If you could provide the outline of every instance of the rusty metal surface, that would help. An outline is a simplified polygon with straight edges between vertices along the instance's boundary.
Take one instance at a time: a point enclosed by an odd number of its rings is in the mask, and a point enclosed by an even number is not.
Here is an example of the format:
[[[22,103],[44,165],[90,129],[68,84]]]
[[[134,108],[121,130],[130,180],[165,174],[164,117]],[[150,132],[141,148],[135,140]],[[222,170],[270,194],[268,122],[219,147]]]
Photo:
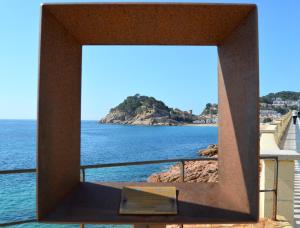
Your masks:
[[[219,65],[218,63],[219,105],[219,161],[218,166],[220,170],[219,175],[220,184],[226,191],[225,196],[231,198],[233,202],[227,207],[242,212],[251,214],[258,219],[258,195],[259,177],[258,173],[259,141],[258,100],[259,93],[258,50],[257,11],[253,10],[227,38],[218,47]]]
[[[248,14],[255,6],[251,4],[243,5],[192,3],[188,4],[169,4],[155,3],[145,4],[133,3],[129,4],[115,3],[112,4],[102,3],[96,4],[76,4],[54,5],[56,4],[45,5],[44,8],[50,11],[70,32],[81,44],[85,45],[89,44],[96,45],[102,44],[107,45],[115,45],[119,44],[124,45],[215,45],[221,43],[225,37],[233,31],[243,18],[247,17]]]
[[[257,11],[255,5],[217,4],[135,4],[51,4],[42,6],[38,116],[37,216],[40,221],[62,222],[125,223],[168,223],[172,222],[187,223],[212,222],[256,221],[258,217],[258,136],[258,60]],[[179,215],[159,217],[118,216],[116,203],[120,198],[120,184],[112,185],[80,184],[80,134],[81,72],[81,47],[90,44],[143,45],[218,45],[219,65],[219,103],[220,107],[219,130],[219,169],[220,180],[218,184],[175,184],[180,192]]]
[[[74,187],[80,182],[80,128],[81,78],[81,46],[55,18],[47,11],[43,11],[41,34],[39,81],[38,120],[38,141],[37,145],[38,149],[37,161],[37,194],[38,218],[47,213]]]
[[[213,223],[225,223],[235,221],[251,221],[251,215],[244,213],[223,209],[229,201],[224,197],[223,192],[219,185],[215,183],[178,183],[174,184],[168,183],[159,183],[155,184],[151,183],[90,183],[82,183],[70,194],[66,198],[52,213],[45,217],[40,221],[44,222],[77,223],[95,223],[118,224],[147,223],[145,224],[160,223],[174,224],[179,223],[202,223],[206,222]],[[178,192],[177,201],[178,215],[149,215],[145,216],[137,215],[121,215],[118,213],[120,202],[122,188],[129,185],[134,186],[175,186]]]

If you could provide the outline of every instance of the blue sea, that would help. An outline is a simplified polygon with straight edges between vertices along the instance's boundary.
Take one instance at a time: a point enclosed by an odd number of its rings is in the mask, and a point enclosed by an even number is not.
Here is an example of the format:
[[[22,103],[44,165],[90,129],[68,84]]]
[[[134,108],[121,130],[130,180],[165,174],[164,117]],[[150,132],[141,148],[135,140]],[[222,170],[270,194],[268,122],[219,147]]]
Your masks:
[[[207,147],[207,145],[217,143],[217,127],[168,126],[135,126],[113,125],[101,125],[94,121],[82,121],[81,138],[81,165],[89,164],[123,162],[165,159],[184,158],[194,158],[198,156],[196,152],[200,149]],[[0,120],[0,170],[11,169],[36,168],[36,121],[32,120]],[[35,219],[35,198],[36,174],[17,174],[15,175],[0,175],[0,223],[29,219]],[[157,164],[155,165],[150,165],[110,168],[87,170],[86,175],[86,181],[145,181],[152,173],[162,171],[167,169],[173,164]],[[33,223],[18,225],[12,227],[20,227],[63,228],[80,227],[77,225],[50,225]],[[119,228],[132,227],[128,225],[100,225],[94,226],[90,225],[85,227]]]

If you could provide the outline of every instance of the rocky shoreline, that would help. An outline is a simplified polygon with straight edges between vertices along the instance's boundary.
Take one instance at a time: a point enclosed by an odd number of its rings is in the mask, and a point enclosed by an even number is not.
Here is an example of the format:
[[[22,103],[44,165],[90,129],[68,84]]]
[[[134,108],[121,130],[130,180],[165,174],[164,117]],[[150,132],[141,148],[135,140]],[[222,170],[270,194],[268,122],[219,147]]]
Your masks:
[[[167,118],[169,117],[155,117],[141,116],[137,116],[134,118],[128,118],[123,120],[115,119],[111,113],[110,115],[108,115],[104,118],[99,121],[99,123],[104,124],[113,124],[130,125],[134,125],[153,126],[179,126],[184,125],[186,124]]]
[[[189,161],[185,163],[185,174],[184,178],[185,182],[218,182],[218,166],[217,161]],[[180,163],[172,166],[166,171],[152,174],[147,180],[147,182],[155,183],[160,182],[181,182]],[[218,154],[218,146],[214,144],[207,146],[206,149],[198,151],[199,156],[212,157],[217,158]]]

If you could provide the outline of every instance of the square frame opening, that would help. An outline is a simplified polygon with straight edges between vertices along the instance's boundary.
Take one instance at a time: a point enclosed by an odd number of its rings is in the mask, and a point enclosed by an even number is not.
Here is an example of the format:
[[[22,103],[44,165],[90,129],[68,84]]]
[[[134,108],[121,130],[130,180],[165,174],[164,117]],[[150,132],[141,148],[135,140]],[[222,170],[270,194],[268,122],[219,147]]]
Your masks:
[[[133,162],[146,160],[192,158],[198,158],[200,151],[210,144],[218,144],[217,127],[196,127],[188,128],[180,125],[196,125],[204,123],[208,126],[217,126],[217,98],[217,46],[119,46],[94,46],[83,46],[82,67],[81,122],[81,165],[100,163]],[[85,181],[101,182],[110,181],[125,181],[129,182],[146,181],[146,176],[150,177],[154,173],[165,171],[166,163],[158,164],[122,167],[131,170],[128,175],[120,177],[116,172],[124,172],[121,167],[93,170],[97,172],[98,180],[90,175]],[[101,129],[107,131],[112,130],[104,144],[102,133],[91,137],[89,130],[96,132]],[[160,131],[157,127],[143,127],[142,126],[179,126],[174,128],[163,127]],[[127,103],[139,103],[139,109]],[[211,109],[207,108],[208,102],[213,104]],[[158,109],[153,107],[152,101],[157,105]],[[124,126],[120,130],[114,129],[119,126]],[[92,170],[85,170],[91,174]],[[109,173],[102,177],[103,173]],[[161,107],[160,101],[164,103]],[[111,173],[115,173],[114,178]]]

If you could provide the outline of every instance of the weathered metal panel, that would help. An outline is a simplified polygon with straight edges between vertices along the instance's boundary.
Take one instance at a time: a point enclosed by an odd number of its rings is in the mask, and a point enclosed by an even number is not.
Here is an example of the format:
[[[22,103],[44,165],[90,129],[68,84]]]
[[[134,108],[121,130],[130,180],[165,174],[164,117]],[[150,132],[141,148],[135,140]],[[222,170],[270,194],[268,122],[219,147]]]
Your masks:
[[[258,101],[259,91],[259,74],[258,49],[257,11],[254,9],[226,39],[218,46],[219,64],[218,68],[219,82],[219,156],[219,178],[222,189],[226,190],[226,197],[232,198],[232,203],[228,205],[228,209],[232,209],[250,214],[257,219],[258,213],[258,193],[259,189],[258,179],[259,135]]]
[[[47,11],[43,10],[42,14],[39,80],[38,123],[38,145],[37,168],[37,202],[38,218],[41,218],[58,204],[62,198],[76,186],[80,180],[80,118],[81,86],[81,46],[67,30],[67,29],[60,24],[52,14]]]

